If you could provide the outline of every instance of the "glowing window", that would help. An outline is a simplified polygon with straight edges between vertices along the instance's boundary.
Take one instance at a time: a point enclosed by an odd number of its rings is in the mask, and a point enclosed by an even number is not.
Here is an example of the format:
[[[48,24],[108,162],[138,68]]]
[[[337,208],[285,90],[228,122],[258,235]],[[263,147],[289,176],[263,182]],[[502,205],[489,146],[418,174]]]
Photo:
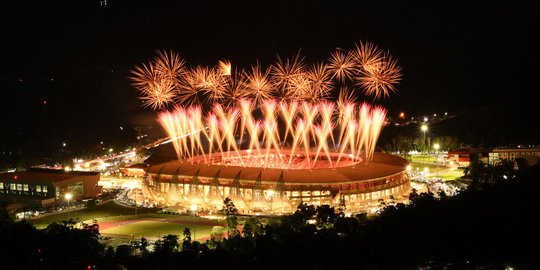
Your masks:
[[[36,190],[37,192],[41,192],[42,188],[41,190],[41,185],[36,185]]]
[[[47,186],[43,186],[42,191],[45,193],[47,193]]]
[[[25,191],[29,191],[29,188],[28,184],[23,184],[23,190]]]

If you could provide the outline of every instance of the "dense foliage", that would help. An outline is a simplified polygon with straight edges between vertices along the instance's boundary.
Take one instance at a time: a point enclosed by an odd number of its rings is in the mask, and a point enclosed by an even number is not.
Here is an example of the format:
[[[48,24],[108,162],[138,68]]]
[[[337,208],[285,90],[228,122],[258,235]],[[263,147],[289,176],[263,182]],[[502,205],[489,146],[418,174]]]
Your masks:
[[[301,203],[294,214],[277,218],[262,219],[253,217],[245,219],[238,217],[238,224],[244,224],[242,230],[234,230],[235,218],[230,220],[229,238],[221,238],[216,235],[205,243],[192,241],[189,229],[179,230],[182,240],[176,235],[168,235],[157,241],[153,252],[147,251],[148,241],[142,238],[139,247],[121,245],[115,249],[103,247],[98,241],[98,235],[90,230],[78,229],[73,222],[53,224],[42,230],[37,230],[27,222],[12,222],[5,212],[1,212],[0,235],[0,259],[3,263],[3,269],[123,269],[175,269],[195,267],[215,267],[219,269],[297,268],[302,269],[336,269],[353,265],[357,268],[382,269],[415,269],[419,267],[437,269],[445,267],[475,269],[514,267],[528,269],[534,268],[534,247],[539,235],[535,225],[536,195],[539,185],[540,165],[519,170],[513,179],[499,179],[494,183],[480,183],[454,197],[436,196],[424,193],[412,196],[410,205],[399,204],[387,206],[378,217],[369,217],[364,214],[346,218],[340,211],[327,206],[315,207]],[[233,201],[227,200],[224,209],[229,219],[235,214]]]

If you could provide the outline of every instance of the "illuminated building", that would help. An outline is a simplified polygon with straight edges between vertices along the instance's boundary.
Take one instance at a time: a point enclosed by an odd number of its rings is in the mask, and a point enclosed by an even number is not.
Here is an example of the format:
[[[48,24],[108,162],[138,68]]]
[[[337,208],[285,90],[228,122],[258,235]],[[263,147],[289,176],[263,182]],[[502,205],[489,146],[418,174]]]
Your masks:
[[[223,200],[229,196],[242,213],[288,213],[294,211],[299,202],[304,202],[315,205],[327,204],[338,207],[340,203],[340,199],[344,199],[345,206],[348,211],[363,211],[371,204],[378,204],[378,199],[387,199],[391,196],[398,200],[409,193],[409,180],[406,170],[407,161],[397,156],[375,152],[372,161],[368,164],[362,159],[344,159],[335,167],[328,166],[328,160],[322,161],[312,168],[305,168],[307,157],[300,154],[295,158],[296,167],[288,163],[288,168],[281,167],[276,154],[274,167],[261,168],[261,163],[270,161],[265,157],[259,160],[255,157],[250,159],[252,163],[244,162],[244,166],[235,164],[235,160],[228,159],[222,154],[214,160],[212,164],[205,164],[202,157],[193,163],[185,160],[173,160],[152,165],[147,170],[147,175],[143,188],[147,202],[168,206],[187,207],[191,205],[197,205],[199,209],[218,210],[223,206]],[[333,154],[332,159],[336,160],[339,154]],[[281,152],[282,156],[288,154]]]
[[[96,197],[100,191],[100,187],[97,185],[100,177],[99,172],[87,172],[71,171],[31,168],[30,170],[0,174],[0,200],[11,202],[32,203],[45,205],[54,203],[64,198],[64,194],[69,193],[76,199]]]

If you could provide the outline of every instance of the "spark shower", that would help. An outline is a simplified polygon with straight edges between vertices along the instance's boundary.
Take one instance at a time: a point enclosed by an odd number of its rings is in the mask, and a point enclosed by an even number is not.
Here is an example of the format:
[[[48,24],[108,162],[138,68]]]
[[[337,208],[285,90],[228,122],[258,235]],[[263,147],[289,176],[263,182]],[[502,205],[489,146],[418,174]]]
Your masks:
[[[237,166],[295,169],[302,163],[302,168],[335,167],[345,160],[359,162],[364,158],[367,163],[372,159],[378,137],[383,126],[386,113],[384,108],[356,102],[357,91],[376,100],[396,91],[395,85],[401,80],[401,69],[394,58],[371,43],[361,41],[351,50],[336,49],[325,62],[308,65],[299,53],[294,57],[284,59],[278,56],[275,63],[266,68],[257,63],[247,70],[235,69],[229,61],[221,60],[216,67],[199,66],[188,67],[178,54],[173,52],[158,52],[156,58],[150,62],[136,67],[132,71],[132,82],[141,94],[143,105],[160,111],[157,119],[171,139],[179,160],[193,163],[202,161],[206,164],[232,164]],[[337,94],[337,102],[330,101]]]

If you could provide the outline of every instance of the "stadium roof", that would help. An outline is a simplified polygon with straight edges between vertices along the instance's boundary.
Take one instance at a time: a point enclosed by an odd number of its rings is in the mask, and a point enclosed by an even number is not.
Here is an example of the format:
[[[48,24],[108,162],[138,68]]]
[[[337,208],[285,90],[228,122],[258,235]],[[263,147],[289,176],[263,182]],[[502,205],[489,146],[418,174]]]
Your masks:
[[[351,166],[334,168],[314,169],[282,169],[266,168],[244,167],[220,165],[192,164],[186,161],[170,160],[170,161],[150,166],[147,170],[148,174],[176,175],[190,178],[195,175],[206,178],[212,178],[219,174],[218,179],[233,179],[238,178],[241,180],[256,181],[259,176],[262,183],[270,184],[278,181],[282,174],[284,183],[293,184],[314,184],[318,185],[325,184],[344,184],[356,182],[363,180],[370,180],[389,176],[400,173],[406,169],[407,161],[400,157],[388,154],[379,153],[375,153],[373,161],[368,165],[364,162]]]

